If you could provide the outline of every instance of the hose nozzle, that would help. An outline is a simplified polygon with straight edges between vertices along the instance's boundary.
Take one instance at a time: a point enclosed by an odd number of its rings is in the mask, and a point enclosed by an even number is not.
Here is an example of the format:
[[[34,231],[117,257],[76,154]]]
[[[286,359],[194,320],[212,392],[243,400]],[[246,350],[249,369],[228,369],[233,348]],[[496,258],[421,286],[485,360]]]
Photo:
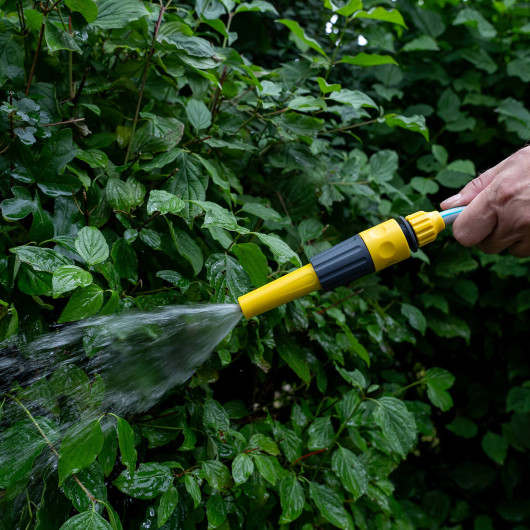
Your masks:
[[[319,289],[330,290],[349,283],[358,278],[390,266],[410,257],[411,252],[435,240],[438,233],[442,231],[446,225],[451,224],[463,208],[443,212],[428,212],[420,211],[398,220],[391,219],[362,232],[313,257],[310,264],[240,297],[238,301],[244,315],[248,319],[270,310]]]

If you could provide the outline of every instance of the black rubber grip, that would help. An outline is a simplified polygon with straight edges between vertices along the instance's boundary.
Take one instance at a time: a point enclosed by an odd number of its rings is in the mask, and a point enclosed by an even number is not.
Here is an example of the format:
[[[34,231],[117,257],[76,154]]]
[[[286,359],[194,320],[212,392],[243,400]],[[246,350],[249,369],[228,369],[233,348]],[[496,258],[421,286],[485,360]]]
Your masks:
[[[375,272],[375,267],[369,251],[364,241],[358,234],[352,237],[311,258],[310,261],[313,267],[323,289],[326,290],[331,290],[337,287],[349,284],[354,280],[365,275]]]

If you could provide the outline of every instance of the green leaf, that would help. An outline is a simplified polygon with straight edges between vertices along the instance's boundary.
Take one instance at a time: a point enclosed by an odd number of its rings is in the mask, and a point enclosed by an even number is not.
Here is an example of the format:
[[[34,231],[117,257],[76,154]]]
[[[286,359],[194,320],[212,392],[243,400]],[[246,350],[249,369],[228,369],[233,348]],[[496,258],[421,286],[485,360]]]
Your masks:
[[[194,502],[194,507],[195,509],[200,505],[201,501],[201,491],[194,476],[190,474],[185,474],[184,481],[186,489],[192,498]]]
[[[120,0],[118,3],[113,0],[98,0],[97,6],[99,11],[96,19],[91,24],[92,27],[104,30],[116,28],[121,28],[125,27],[133,21],[148,15],[149,13],[142,3],[135,0]]]
[[[36,271],[53,272],[58,268],[64,265],[71,265],[71,261],[61,254],[51,249],[31,246],[21,246],[19,247],[11,248],[10,251],[16,255],[18,260],[31,266]]]
[[[211,124],[212,120],[211,112],[202,100],[190,99],[186,107],[186,114],[192,126],[198,131],[203,129],[207,129]]]
[[[220,462],[215,460],[208,460],[201,463],[201,467],[205,477],[209,484],[214,489],[219,490],[226,487],[230,487],[232,482],[228,468]]]
[[[409,412],[404,403],[398,399],[391,397],[383,397],[377,400],[378,405],[375,410],[374,417],[375,421],[381,428],[384,437],[392,449],[404,458],[406,457],[407,453],[414,445],[416,441],[416,426],[413,414]]]
[[[327,58],[327,55],[318,43],[317,41],[307,36],[304,31],[300,26],[298,22],[286,19],[281,19],[276,21],[284,25],[295,35],[308,46],[322,55]]]
[[[453,22],[453,25],[457,25],[464,24],[469,27],[477,29],[480,36],[486,39],[491,39],[496,38],[497,32],[492,24],[484,18],[484,16],[477,10],[469,8],[464,8],[459,10],[457,15]]]
[[[303,488],[295,475],[292,473],[282,479],[280,483],[280,501],[283,511],[280,518],[280,524],[287,524],[297,519],[302,513],[305,502],[305,496]]]
[[[208,498],[206,507],[206,511],[208,522],[208,528],[215,528],[221,525],[225,522],[227,516],[227,512],[224,500],[221,495],[213,495]]]
[[[207,201],[198,201],[194,200],[193,203],[197,205],[206,212],[205,218],[202,227],[204,228],[214,226],[228,230],[237,232],[241,234],[249,234],[249,229],[239,226],[233,213],[219,205],[213,202]]]
[[[135,472],[132,477],[128,470],[123,471],[120,475],[113,483],[120,491],[133,498],[146,500],[154,498],[166,491],[171,485],[173,481],[173,477],[169,468],[161,464],[155,463],[142,463]]]
[[[334,4],[333,0],[324,0],[324,7],[330,9],[334,12],[347,17],[357,11],[362,9],[362,0],[349,0],[345,2],[343,6],[338,6]]]
[[[530,388],[517,386],[510,389],[506,401],[506,411],[508,412],[512,411],[523,414],[530,412]]]
[[[100,424],[98,420],[94,420],[89,422],[73,425],[67,432],[62,440],[59,455],[58,471],[60,485],[64,482],[67,477],[89,466],[97,457],[103,446],[104,439]]]
[[[367,54],[362,52],[354,56],[344,55],[339,62],[349,64],[365,67],[381,65],[386,64],[398,64],[391,56],[387,55]]]
[[[425,118],[424,116],[418,115],[408,116],[408,117],[395,114],[385,115],[385,123],[390,127],[399,127],[414,132],[418,132],[429,142],[429,131],[426,125]]]
[[[344,487],[357,499],[367,491],[368,483],[368,476],[366,470],[354,453],[347,449],[340,447],[333,453],[332,460],[332,468]]]
[[[261,433],[256,434],[252,435],[249,444],[251,448],[257,447],[262,451],[274,456],[280,455],[279,449],[275,441],[271,438]]]
[[[45,26],[45,32],[44,34],[46,43],[50,52],[54,52],[60,50],[68,50],[82,53],[82,51],[77,44],[72,36],[67,32],[53,23],[47,18]]]
[[[79,514],[71,518],[62,525],[59,530],[113,530],[111,524],[95,511],[95,507],[92,510]]]
[[[277,262],[281,265],[290,262],[299,267],[303,266],[300,259],[296,253],[283,241],[275,235],[252,232],[252,234],[256,235],[262,243],[269,247],[273,254]]]
[[[71,322],[87,318],[96,314],[100,309],[103,303],[104,297],[104,292],[100,287],[94,284],[92,284],[84,288],[79,289],[74,292],[60,316],[58,320],[58,323]]]
[[[106,477],[108,477],[112,471],[115,465],[118,443],[115,429],[109,429],[104,435],[104,441],[103,446],[98,456],[98,460],[103,471]]]
[[[107,500],[107,490],[105,484],[104,474],[100,465],[96,460],[90,466],[80,471],[76,472],[76,477],[93,496],[103,501]],[[62,488],[66,497],[71,500],[75,508],[80,512],[90,509],[92,507],[92,503],[85,492],[72,475],[64,481]]]
[[[424,195],[437,193],[439,190],[439,185],[435,182],[433,180],[422,177],[413,177],[410,182],[412,188],[421,194]]]
[[[357,90],[341,89],[340,91],[331,93],[328,99],[342,103],[350,105],[357,110],[363,107],[375,108],[376,109],[378,108],[377,104],[368,96],[363,92]]]
[[[250,2],[243,2],[236,7],[235,13],[246,12],[256,12],[256,11],[264,13],[268,12],[278,15],[276,8],[270,3],[264,0],[253,0]]]
[[[454,384],[455,377],[444,369],[438,368],[432,368],[427,371],[424,380],[427,386],[427,393],[430,400],[434,405],[444,411],[449,410],[453,405],[453,401],[450,395],[446,390]]]
[[[157,271],[156,276],[161,278],[166,281],[173,284],[173,285],[179,287],[183,293],[188,289],[190,285],[190,281],[183,277],[182,275],[175,271],[169,270]]]
[[[321,91],[324,95],[329,93],[332,92],[340,91],[341,89],[341,85],[339,84],[328,84],[326,80],[325,79],[321,77],[317,77],[317,81],[320,89]]]
[[[111,251],[111,255],[116,271],[120,278],[124,278],[132,283],[136,283],[138,276],[138,260],[135,251],[122,237],[114,242]]]
[[[476,424],[468,418],[462,416],[458,416],[450,423],[446,425],[447,429],[453,432],[458,436],[468,439],[474,437],[478,432],[478,428]]]
[[[126,466],[129,473],[132,477],[136,466],[137,454],[135,447],[135,438],[133,429],[125,419],[119,417],[117,421],[117,430],[121,459],[122,464]]]
[[[344,507],[341,497],[334,491],[326,485],[310,482],[309,491],[312,499],[322,515],[325,519],[335,526],[344,530],[353,530],[354,526],[351,517]]]
[[[37,207],[29,192],[24,187],[15,186],[10,189],[15,197],[12,199],[4,199],[0,204],[3,218],[8,221],[15,221],[23,219],[35,211]]]
[[[402,50],[407,52],[418,51],[438,51],[439,47],[437,43],[434,38],[428,35],[422,35],[405,44]]]
[[[78,233],[75,242],[76,249],[80,257],[90,266],[103,262],[109,257],[109,247],[103,235],[98,228],[92,227],[83,227]]]
[[[98,7],[94,0],[66,0],[65,3],[70,10],[78,12],[82,14],[85,19],[88,23],[93,23],[96,19],[98,15]]]
[[[183,209],[185,205],[184,201],[175,195],[162,190],[152,190],[150,193],[147,205],[147,213],[150,215],[157,211],[158,211],[163,215],[169,213],[177,214]]]
[[[396,151],[384,149],[386,150],[381,150],[374,154],[370,158],[370,169],[372,178],[378,182],[387,182],[391,180],[398,168],[398,156]]]
[[[407,319],[410,325],[415,329],[419,331],[424,336],[427,326],[427,322],[422,312],[416,307],[402,302],[401,307],[401,312]]]
[[[239,262],[243,268],[248,274],[251,282],[256,288],[266,284],[267,283],[268,269],[267,259],[266,258],[259,247],[253,243],[242,243],[234,245],[231,249],[237,257]]]
[[[166,190],[176,195],[185,201],[202,201],[205,199],[208,182],[208,176],[204,171],[202,164],[189,154],[181,151],[176,159],[177,166],[179,169],[178,173],[169,180],[165,187]],[[199,215],[202,211],[200,207],[190,202],[187,202],[181,213],[189,224],[195,216]]]
[[[309,137],[314,137],[323,129],[324,121],[316,118],[295,112],[283,112],[276,120],[279,125],[289,133],[300,136]]]
[[[502,436],[488,431],[486,435],[482,439],[481,444],[484,451],[490,458],[498,464],[503,465],[507,455],[508,449],[508,443]]]
[[[166,221],[168,225],[170,234],[177,250],[191,265],[196,276],[202,269],[203,265],[203,255],[201,249],[195,241],[188,233],[183,230],[176,228],[167,217]]]
[[[305,352],[294,341],[289,338],[286,338],[281,341],[281,347],[278,348],[278,352],[282,358],[295,373],[307,384],[309,384],[311,380],[311,376]]]
[[[260,475],[268,482],[273,485],[275,485],[279,477],[278,476],[274,463],[276,459],[274,457],[266,455],[261,455],[254,452],[252,455],[255,465]]]
[[[212,302],[217,303],[236,303],[238,298],[252,289],[248,275],[238,262],[231,257],[224,254],[212,254],[206,262],[207,274],[208,281],[215,292],[212,298]]]
[[[4,430],[0,435],[0,489],[6,489],[11,487],[28,476],[33,466],[34,461],[42,452],[47,447],[47,443],[35,426],[30,420],[23,420],[16,423],[12,426]],[[59,435],[55,430],[55,424],[46,418],[38,417],[34,418],[51,443],[55,443],[59,439]]]
[[[254,463],[252,459],[247,453],[241,453],[237,455],[232,463],[232,474],[235,484],[238,485],[245,483],[254,471]]]
[[[134,205],[134,200],[131,195],[129,187],[127,183],[116,178],[109,178],[106,188],[106,196],[108,202],[113,209],[128,213]]]
[[[78,287],[86,287],[92,283],[92,275],[87,271],[75,265],[64,265],[54,270],[52,280],[53,294],[55,298]]]
[[[397,9],[393,9],[387,10],[382,7],[375,7],[366,11],[364,10],[358,11],[353,14],[353,18],[361,18],[365,19],[378,20],[395,24],[399,25],[405,28],[407,28],[402,16]]]
[[[345,370],[340,367],[336,365],[335,367],[339,374],[348,382],[354,387],[361,389],[365,388],[367,383],[365,378],[363,374],[359,370],[349,371]]]
[[[230,421],[227,413],[220,403],[210,398],[207,398],[204,406],[203,417],[202,419],[204,427],[213,429],[217,434],[221,431],[226,432],[230,427]]]
[[[327,448],[332,442],[335,434],[333,428],[330,417],[328,416],[316,418],[308,429],[309,438],[307,444],[308,449],[311,451]]]
[[[176,488],[172,485],[161,495],[159,506],[157,512],[158,526],[159,528],[163,526],[171,516],[175,510],[178,502],[178,492]]]

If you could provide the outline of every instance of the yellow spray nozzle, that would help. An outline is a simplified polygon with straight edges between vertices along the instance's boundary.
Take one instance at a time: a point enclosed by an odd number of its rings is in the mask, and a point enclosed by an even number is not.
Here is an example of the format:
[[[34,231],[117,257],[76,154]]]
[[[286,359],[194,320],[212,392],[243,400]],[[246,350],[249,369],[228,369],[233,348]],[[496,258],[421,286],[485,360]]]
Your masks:
[[[240,306],[244,316],[248,319],[303,296],[321,288],[319,280],[312,265],[308,264],[280,278],[242,296],[238,300]]]
[[[330,290],[341,285],[345,285],[360,277],[382,269],[408,258],[413,251],[435,240],[438,233],[442,231],[447,224],[451,224],[463,207],[440,213],[419,211],[404,218],[386,221],[348,239],[313,257],[310,264],[240,297],[238,302],[246,318],[253,317],[319,289]]]

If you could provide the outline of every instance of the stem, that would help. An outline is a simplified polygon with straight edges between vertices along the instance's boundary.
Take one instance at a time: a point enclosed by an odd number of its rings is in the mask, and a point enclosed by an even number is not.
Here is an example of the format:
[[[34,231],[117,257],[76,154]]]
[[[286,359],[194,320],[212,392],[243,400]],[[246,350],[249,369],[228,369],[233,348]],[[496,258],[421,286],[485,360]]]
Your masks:
[[[27,414],[31,421],[49,446],[52,451],[58,458],[59,454],[40,426],[36,421],[28,409],[15,397],[10,394],[5,395],[16,402],[24,411]]]
[[[379,118],[375,118],[367,121],[347,126],[333,129],[324,131],[319,134],[326,134],[336,132],[340,132],[351,129],[359,127],[376,122],[377,122]]]
[[[159,16],[155,28],[151,45],[145,64],[141,84],[140,90],[133,122],[131,137],[129,141],[125,158],[124,165],[128,162],[129,156],[138,120],[141,104],[151,61],[155,51],[155,46],[157,37],[165,10],[168,8],[172,0],[168,0],[167,4],[164,6],[161,5]]]
[[[32,65],[26,86],[25,95],[28,95],[36,67],[38,57],[42,43],[45,27],[46,20],[48,11],[49,0],[47,0],[44,9],[44,15],[42,24],[40,30],[37,44]]]
[[[298,462],[302,460],[320,453],[324,452],[328,450],[328,448],[324,448],[317,450],[302,456],[294,460],[290,465],[293,465]]]
[[[331,59],[326,73],[324,78],[326,82],[327,82],[331,69],[334,64],[335,60],[337,54],[343,38],[347,27],[350,21],[350,18],[346,18],[345,24],[339,37],[338,42],[335,47],[334,52]]]
[[[409,389],[424,383],[424,379],[421,379],[397,390],[391,395],[397,395]]]
[[[360,289],[334,303],[330,306],[323,309],[316,313],[320,315],[323,314],[329,310],[330,309],[337,306],[351,298],[363,292],[364,290],[365,289]]]
[[[86,119],[84,118],[74,118],[76,119],[66,120],[68,121],[59,122],[48,124],[42,124],[39,126],[43,127],[46,127],[62,125],[68,124],[76,122],[84,121]]]

